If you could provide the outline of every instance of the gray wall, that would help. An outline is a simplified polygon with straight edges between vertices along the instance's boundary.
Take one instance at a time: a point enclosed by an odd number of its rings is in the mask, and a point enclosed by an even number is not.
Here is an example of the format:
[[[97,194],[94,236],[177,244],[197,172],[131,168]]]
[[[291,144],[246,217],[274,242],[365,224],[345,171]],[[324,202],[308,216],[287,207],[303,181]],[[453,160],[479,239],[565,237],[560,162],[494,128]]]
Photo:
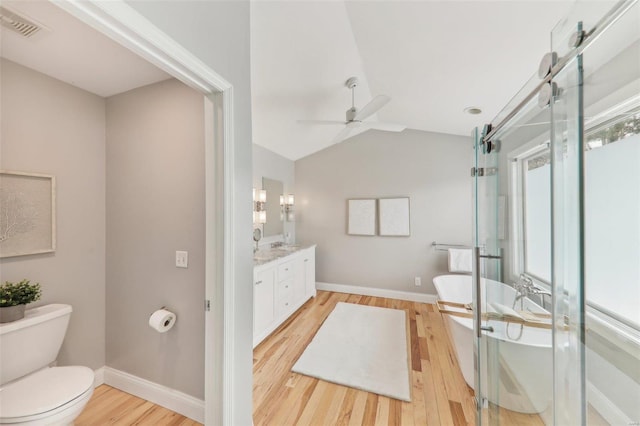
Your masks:
[[[107,285],[106,360],[109,366],[200,398],[204,398],[204,252],[205,248],[204,161],[204,108],[203,95],[172,79],[110,97],[106,101],[107,131],[107,199],[106,280]],[[178,319],[173,329],[163,334],[153,331],[147,324],[150,314],[163,306],[176,313]],[[175,250],[184,250],[189,252],[189,267],[185,269],[175,267]]]
[[[234,384],[232,400],[233,422],[238,425],[250,425],[252,400],[252,313],[247,308],[253,305],[252,266],[252,207],[251,203],[252,161],[250,74],[250,20],[248,0],[226,1],[126,1],[129,5],[142,14],[151,22],[194,54],[201,60],[233,84],[234,126],[235,196],[234,202],[235,262],[232,271],[226,271],[234,277],[235,291],[233,321],[236,332],[234,336],[229,336],[233,349],[235,369],[231,373]]]
[[[245,306],[252,306],[252,273],[253,263],[251,251],[252,214],[251,197],[252,165],[250,75],[249,22],[249,0],[229,1],[150,1],[127,1],[128,5],[135,9],[153,24],[194,54],[208,66],[217,72],[233,85],[234,129],[234,142],[233,149],[235,186],[233,208],[235,242],[233,271],[226,271],[234,278],[235,290],[234,307],[232,320],[236,331],[235,335],[229,337],[231,344],[236,368],[231,373],[234,384],[231,400],[234,424],[251,425],[251,410],[245,409],[252,405],[252,319],[251,310],[247,311]],[[104,344],[91,344],[93,349],[104,358]],[[104,313],[104,303],[100,303],[101,309],[92,309],[92,314]],[[216,400],[216,410],[218,413],[220,400]],[[216,337],[219,342],[222,337],[219,332]],[[103,336],[95,341],[105,342]],[[96,326],[96,330],[105,329]]]
[[[471,244],[471,180],[469,173],[472,152],[470,138],[411,130],[400,133],[369,131],[295,162],[295,179],[297,202],[297,233],[298,243],[317,243],[316,270],[317,281],[403,291],[436,294],[432,282],[433,277],[447,272],[447,253],[431,249],[431,242]],[[411,237],[350,236],[346,234],[347,212],[347,198],[380,198],[410,196]],[[422,287],[416,287],[413,280],[417,275],[422,278]]]
[[[283,189],[285,194],[292,193],[295,195],[295,162],[279,155],[259,145],[253,144],[253,187],[258,189],[262,187],[262,178],[265,177],[283,182]],[[289,233],[290,237],[289,243],[295,243],[295,222],[291,222],[284,220],[284,234]],[[263,241],[268,242],[274,240],[265,237]]]
[[[32,306],[52,303],[67,303],[74,307],[65,340],[58,358],[59,365],[83,365],[96,369],[105,364],[105,104],[104,99],[4,59],[1,63],[1,158],[0,169],[49,174],[56,176],[57,246],[55,253],[8,258],[0,260],[0,281],[15,281],[26,278],[41,284],[44,297]]]

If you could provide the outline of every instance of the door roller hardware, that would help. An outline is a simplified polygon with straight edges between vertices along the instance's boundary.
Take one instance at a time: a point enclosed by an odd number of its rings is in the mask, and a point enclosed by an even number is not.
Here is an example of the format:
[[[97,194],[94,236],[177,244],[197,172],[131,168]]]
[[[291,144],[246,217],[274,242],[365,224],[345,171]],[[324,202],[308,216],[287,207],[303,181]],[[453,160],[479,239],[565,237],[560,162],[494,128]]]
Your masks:
[[[472,167],[471,170],[471,175],[472,177],[477,176],[481,177],[486,176],[492,176],[497,174],[498,170],[497,168],[478,168]]]

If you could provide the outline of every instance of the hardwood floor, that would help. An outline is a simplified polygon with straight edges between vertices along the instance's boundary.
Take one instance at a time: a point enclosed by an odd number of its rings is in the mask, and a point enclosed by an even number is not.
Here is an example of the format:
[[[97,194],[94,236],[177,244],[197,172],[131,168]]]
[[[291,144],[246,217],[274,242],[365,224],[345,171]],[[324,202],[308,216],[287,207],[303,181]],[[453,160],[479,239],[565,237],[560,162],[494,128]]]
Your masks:
[[[101,385],[95,389],[91,398],[82,414],[77,418],[73,425],[78,426],[119,425],[126,426],[134,425],[175,426],[193,426],[201,424],[174,412],[145,400],[106,385]]]
[[[286,322],[254,350],[254,396],[253,416],[255,425],[375,425],[471,425],[475,423],[473,392],[464,381],[440,314],[435,311],[433,305],[380,298],[318,291],[318,296],[307,303]],[[291,368],[338,301],[407,310],[409,319],[409,343],[411,358],[412,402],[408,403],[334,384],[291,372]],[[199,423],[145,400],[106,385],[102,385],[97,388],[82,414],[75,421],[75,426],[120,425],[170,425],[195,426]],[[505,425],[543,425],[538,416],[520,414],[501,409],[499,423]],[[589,424],[608,424],[590,407]]]
[[[475,407],[472,390],[466,385],[447,335],[441,315],[432,305],[389,299],[320,291],[315,299],[309,301],[254,350],[254,399],[253,413],[254,425],[408,425],[466,425],[475,423]],[[412,402],[403,402],[363,391],[334,384],[291,372],[291,368],[335,305],[339,301],[406,310],[409,318],[409,340],[411,359]],[[502,424],[543,425],[538,415],[527,415],[501,410],[501,416],[506,416]]]

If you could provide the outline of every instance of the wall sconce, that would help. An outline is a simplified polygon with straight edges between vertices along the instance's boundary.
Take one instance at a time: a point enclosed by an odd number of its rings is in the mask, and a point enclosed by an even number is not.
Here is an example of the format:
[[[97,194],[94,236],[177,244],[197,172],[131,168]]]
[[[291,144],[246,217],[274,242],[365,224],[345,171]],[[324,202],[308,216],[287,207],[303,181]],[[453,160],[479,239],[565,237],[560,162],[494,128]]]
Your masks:
[[[295,216],[294,209],[294,194],[288,194],[286,195],[280,195],[280,201],[281,211],[282,215],[286,214],[287,221],[294,221]]]
[[[266,223],[266,211],[265,207],[266,199],[267,195],[265,190],[257,190],[253,187],[253,200],[254,204],[253,215],[253,222],[256,223],[262,224]]]

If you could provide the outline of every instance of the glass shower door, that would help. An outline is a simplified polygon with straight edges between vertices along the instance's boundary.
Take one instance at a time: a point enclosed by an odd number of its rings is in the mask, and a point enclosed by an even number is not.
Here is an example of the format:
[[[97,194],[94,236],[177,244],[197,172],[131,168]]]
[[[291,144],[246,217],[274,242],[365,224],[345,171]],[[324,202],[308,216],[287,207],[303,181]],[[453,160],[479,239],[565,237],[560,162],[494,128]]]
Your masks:
[[[478,424],[638,424],[640,420],[640,293],[640,123],[640,1],[621,0],[607,13],[603,3],[577,2],[569,17],[561,22],[552,33],[553,77],[534,77],[512,101],[497,130],[484,135],[475,134],[474,202],[474,297],[476,369],[475,389],[478,406]]]
[[[551,320],[549,290],[551,271],[551,254],[548,246],[551,240],[550,147],[550,113],[547,103],[539,105],[537,96],[531,96],[524,106],[502,127],[488,138],[476,137],[477,162],[474,179],[475,197],[475,264],[473,275],[477,302],[475,306],[476,391],[479,424],[539,424],[551,418],[553,379]]]
[[[557,319],[554,336],[554,367],[555,424],[638,424],[640,417],[640,265],[640,77],[640,1],[619,1],[608,11],[598,10],[597,19],[588,19],[592,4],[578,2],[572,15],[577,19],[563,21],[552,33],[552,49],[568,59],[564,68],[553,77],[557,93],[552,106],[553,137],[554,275],[554,313]],[[581,29],[592,36],[573,53],[569,51]]]

